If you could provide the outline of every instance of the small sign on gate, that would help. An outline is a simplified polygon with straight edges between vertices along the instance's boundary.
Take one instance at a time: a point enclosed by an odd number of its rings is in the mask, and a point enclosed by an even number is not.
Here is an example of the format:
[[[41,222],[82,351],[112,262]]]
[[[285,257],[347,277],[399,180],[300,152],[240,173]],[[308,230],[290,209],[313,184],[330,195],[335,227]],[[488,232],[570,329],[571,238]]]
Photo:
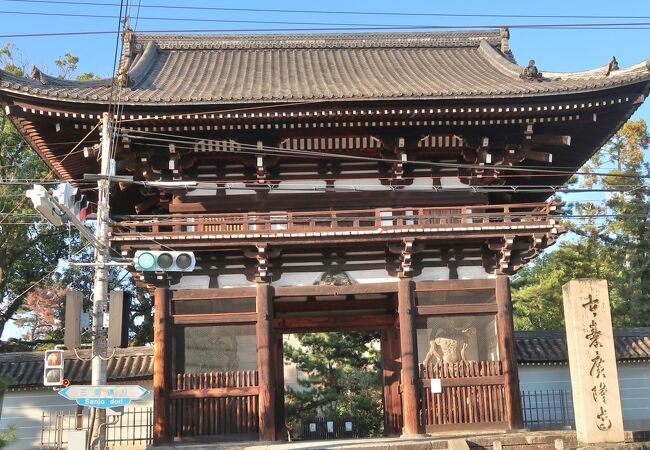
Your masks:
[[[430,380],[431,386],[431,393],[434,394],[442,393],[442,388],[441,379],[437,378],[435,378]]]

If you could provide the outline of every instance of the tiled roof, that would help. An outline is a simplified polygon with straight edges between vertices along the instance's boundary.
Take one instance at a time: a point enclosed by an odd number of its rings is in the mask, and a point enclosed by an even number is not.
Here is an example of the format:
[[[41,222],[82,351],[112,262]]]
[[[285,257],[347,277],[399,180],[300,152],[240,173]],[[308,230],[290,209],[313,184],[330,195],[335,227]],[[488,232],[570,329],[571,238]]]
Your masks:
[[[501,52],[502,38],[498,29],[481,32],[393,33],[323,35],[206,36],[202,35],[132,35],[124,56],[128,62],[128,87],[121,88],[120,99],[126,104],[154,105],[167,104],[198,104],[407,99],[472,98],[552,95],[596,90],[650,80],[650,73],[645,63],[609,73],[606,67],[585,72],[567,73],[545,73],[541,80],[524,80],[520,76],[524,68],[515,64],[509,53]],[[0,91],[65,101],[99,103],[108,102],[111,93],[110,80],[76,81],[63,82],[36,71],[31,78],[18,77],[0,71]]]
[[[108,360],[108,366],[107,373],[109,382],[115,382],[140,379],[150,379],[153,375],[153,347],[134,347],[122,349],[116,349],[114,356]],[[36,386],[43,386],[44,352],[16,352],[14,353],[0,353],[0,377],[9,376],[13,381],[11,388],[17,388]],[[73,384],[90,384],[91,376],[91,363],[88,359],[90,350],[82,350],[77,353],[83,360],[78,359],[73,351],[65,351],[65,376]]]
[[[566,363],[568,359],[565,331],[561,330],[555,331],[523,331],[515,332],[515,340],[517,359],[519,364],[552,363]],[[650,360],[650,327],[640,327],[638,328],[627,328],[615,329],[614,336],[616,356],[618,361],[641,360]]]

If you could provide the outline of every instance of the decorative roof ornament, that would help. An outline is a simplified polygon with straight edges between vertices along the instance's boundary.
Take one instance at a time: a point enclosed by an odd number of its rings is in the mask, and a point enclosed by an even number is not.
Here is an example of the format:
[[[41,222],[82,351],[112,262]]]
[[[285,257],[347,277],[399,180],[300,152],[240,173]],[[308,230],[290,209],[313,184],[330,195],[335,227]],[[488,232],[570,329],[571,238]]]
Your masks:
[[[614,71],[619,70],[619,66],[615,56],[612,56],[612,58],[608,64],[607,70],[606,72],[606,76],[609,76],[612,71]]]
[[[505,54],[510,54],[509,40],[510,36],[509,28],[507,27],[502,27],[500,30],[500,35],[501,39],[500,48],[501,52]]]
[[[122,54],[120,60],[120,64],[116,76],[116,82],[119,87],[128,87],[129,82],[129,78],[127,73],[131,64],[132,49],[131,45],[134,35],[133,31],[129,25],[129,19],[127,16],[124,20],[124,27],[122,33]]]
[[[46,85],[47,84],[47,80],[44,73],[34,65],[32,65],[32,69],[30,74],[30,78],[40,82],[41,84]]]
[[[116,80],[118,86],[121,87],[128,87],[129,81],[129,79],[126,68],[124,66],[120,66],[118,70]]]
[[[541,81],[543,77],[542,72],[539,72],[535,64],[535,60],[531,59],[528,64],[528,66],[524,69],[520,75],[520,78],[525,80],[532,81]]]

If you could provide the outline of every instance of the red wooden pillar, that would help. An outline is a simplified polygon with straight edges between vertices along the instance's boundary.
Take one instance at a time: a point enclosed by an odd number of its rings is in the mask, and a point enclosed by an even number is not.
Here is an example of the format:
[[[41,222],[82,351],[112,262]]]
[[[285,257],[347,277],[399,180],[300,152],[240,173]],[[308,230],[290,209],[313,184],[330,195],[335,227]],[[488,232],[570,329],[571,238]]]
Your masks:
[[[169,426],[169,393],[172,388],[171,383],[171,346],[170,341],[171,329],[169,325],[170,293],[167,287],[156,287],[154,294],[154,337],[153,360],[154,365],[153,372],[153,398],[154,412],[153,445],[159,445],[169,441],[171,436]]]
[[[413,283],[411,277],[400,277],[398,284],[398,309],[400,333],[401,375],[403,435],[420,435],[418,415],[419,384],[420,384],[416,341],[413,293]]]
[[[393,328],[382,329],[381,338],[381,353],[383,377],[383,394],[384,416],[384,435],[390,437],[397,436],[401,433],[402,425],[402,417],[401,404],[399,392],[400,369],[399,358],[399,346],[397,336],[397,331]]]
[[[272,349],[274,344],[272,322],[273,313],[272,308],[272,288],[268,282],[257,282],[256,300],[257,322],[256,326],[257,346],[257,366],[259,377],[259,427],[260,441],[276,441],[275,408],[275,392],[276,388],[273,353]]]
[[[514,343],[513,321],[509,279],[507,275],[499,274],[496,278],[497,325],[499,352],[503,370],[505,377],[505,396],[508,418],[507,417],[509,429],[519,429],[523,428],[523,414],[522,414],[517,365]]]

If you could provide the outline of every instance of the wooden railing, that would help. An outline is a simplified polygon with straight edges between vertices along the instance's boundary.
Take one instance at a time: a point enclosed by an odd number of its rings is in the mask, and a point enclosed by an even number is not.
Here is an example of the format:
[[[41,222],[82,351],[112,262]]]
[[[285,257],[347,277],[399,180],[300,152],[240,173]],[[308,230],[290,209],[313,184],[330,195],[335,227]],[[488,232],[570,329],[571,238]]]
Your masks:
[[[112,237],[178,234],[190,235],[213,234],[251,234],[261,232],[268,234],[292,232],[345,231],[398,228],[431,227],[441,228],[462,226],[479,228],[488,225],[503,225],[512,224],[519,225],[548,223],[557,213],[558,206],[553,203],[527,203],[523,204],[488,205],[453,207],[405,208],[301,212],[282,212],[227,214],[138,216],[136,220],[129,218],[115,222],[112,229]]]
[[[177,374],[174,389],[170,394],[172,437],[211,435],[258,434],[258,412],[259,404],[258,399],[259,387],[257,371],[233,371],[197,374],[191,373]]]
[[[472,361],[452,364],[446,363],[439,363],[426,366],[420,366],[420,372],[423,385],[420,418],[427,431],[434,431],[442,426],[449,426],[475,424],[477,428],[488,425],[505,424],[507,420],[503,374],[500,361]],[[442,393],[431,393],[431,379],[441,379]]]

